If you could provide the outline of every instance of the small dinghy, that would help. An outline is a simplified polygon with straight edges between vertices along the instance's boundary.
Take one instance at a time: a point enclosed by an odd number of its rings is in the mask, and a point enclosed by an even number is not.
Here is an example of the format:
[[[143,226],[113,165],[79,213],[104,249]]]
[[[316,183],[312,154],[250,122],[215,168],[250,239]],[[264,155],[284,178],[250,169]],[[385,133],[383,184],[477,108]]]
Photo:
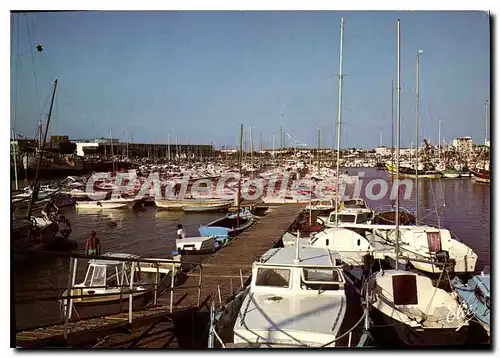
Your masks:
[[[101,201],[78,201],[74,204],[76,209],[91,210],[97,210],[114,209],[118,209],[127,207],[130,204],[127,202],[112,202],[105,200]]]
[[[199,227],[198,230],[201,236],[215,236],[219,238],[235,237],[245,230],[253,224],[255,220],[255,218],[252,213],[248,210],[243,210],[239,215],[239,220],[238,218],[238,214],[229,214],[206,225]]]
[[[188,205],[183,205],[182,208],[183,211],[188,213],[189,212],[224,212],[228,210],[231,205],[231,203],[208,203],[210,204]]]
[[[462,305],[462,306],[469,316],[475,316],[479,322],[484,328],[489,336],[490,334],[491,295],[490,284],[491,284],[490,275],[487,270],[483,270],[483,272],[479,275],[474,276],[465,283],[463,282],[456,276],[452,281],[452,285],[453,289],[457,294]]]

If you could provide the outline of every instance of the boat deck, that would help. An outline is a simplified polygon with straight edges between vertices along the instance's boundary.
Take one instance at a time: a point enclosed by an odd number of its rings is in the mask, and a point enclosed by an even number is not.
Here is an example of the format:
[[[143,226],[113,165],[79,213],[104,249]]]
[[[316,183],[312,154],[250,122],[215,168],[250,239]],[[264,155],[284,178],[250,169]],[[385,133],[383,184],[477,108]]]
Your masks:
[[[158,296],[158,305],[134,311],[132,325],[128,322],[129,312],[71,322],[67,326],[67,338],[64,337],[65,327],[64,323],[20,332],[16,332],[16,346],[21,347],[88,346],[111,347],[156,347],[171,348],[175,347],[188,348],[206,346],[208,310],[213,300],[217,306],[226,302],[250,275],[252,263],[269,249],[278,244],[284,233],[292,226],[299,214],[304,208],[305,204],[291,204],[277,207],[241,234],[230,244],[209,257],[193,270],[184,275],[184,280],[179,287],[175,287],[172,299],[168,289],[166,295]],[[173,310],[170,314],[171,301]]]

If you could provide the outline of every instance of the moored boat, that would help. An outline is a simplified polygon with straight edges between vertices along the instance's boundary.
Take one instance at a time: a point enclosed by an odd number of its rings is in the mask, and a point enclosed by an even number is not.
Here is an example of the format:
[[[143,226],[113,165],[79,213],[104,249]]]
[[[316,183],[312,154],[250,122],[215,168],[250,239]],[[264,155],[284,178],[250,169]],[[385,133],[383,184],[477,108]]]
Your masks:
[[[468,316],[475,317],[484,328],[489,337],[490,334],[491,294],[491,283],[490,274],[483,271],[480,275],[474,276],[466,282],[462,282],[457,276],[452,281],[452,286],[454,291],[458,296],[461,303]]]
[[[255,219],[251,212],[246,210],[240,213],[238,219],[238,214],[229,214],[219,219],[213,221],[205,225],[198,228],[198,230],[201,236],[215,236],[219,238],[230,237],[235,237],[248,228],[254,223]]]

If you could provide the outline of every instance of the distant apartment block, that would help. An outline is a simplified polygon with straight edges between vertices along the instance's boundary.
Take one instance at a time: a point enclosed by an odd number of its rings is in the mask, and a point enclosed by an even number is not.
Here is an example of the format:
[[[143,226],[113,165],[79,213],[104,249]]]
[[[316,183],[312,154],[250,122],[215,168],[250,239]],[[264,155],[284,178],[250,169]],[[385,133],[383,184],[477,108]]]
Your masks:
[[[453,146],[457,151],[458,152],[464,155],[469,155],[472,153],[473,147],[473,143],[472,139],[469,135],[468,137],[457,137],[453,139]]]

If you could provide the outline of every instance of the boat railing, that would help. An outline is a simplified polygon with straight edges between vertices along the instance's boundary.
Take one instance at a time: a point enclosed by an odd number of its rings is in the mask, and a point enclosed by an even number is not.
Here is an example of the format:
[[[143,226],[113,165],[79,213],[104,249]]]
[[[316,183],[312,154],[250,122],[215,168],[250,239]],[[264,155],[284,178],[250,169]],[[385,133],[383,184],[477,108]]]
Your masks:
[[[239,275],[212,275],[204,273],[204,267],[220,267],[221,265],[196,262],[189,262],[189,260],[183,260],[182,264],[194,265],[190,272],[185,273],[185,276],[198,276],[198,284],[189,286],[176,284],[176,276],[181,270],[179,261],[172,259],[129,257],[125,258],[106,256],[95,257],[79,254],[67,254],[47,252],[48,255],[69,257],[68,282],[67,287],[43,287],[35,289],[16,290],[14,304],[21,305],[52,301],[61,304],[64,327],[64,338],[67,339],[69,323],[73,313],[77,315],[76,320],[81,320],[74,306],[74,300],[83,299],[85,289],[119,288],[120,292],[93,292],[91,297],[106,297],[120,295],[120,302],[128,298],[128,323],[133,324],[133,303],[134,297],[139,291],[135,288],[152,288],[153,294],[153,299],[147,307],[153,307],[166,304],[159,302],[159,297],[165,293],[169,293],[167,309],[171,314],[174,310],[174,292],[192,289],[197,289],[197,306],[200,307],[204,280],[217,277],[229,279],[230,296],[234,295],[238,290],[244,286],[250,276],[243,274],[243,269],[235,265],[224,265],[224,267],[239,270]],[[86,260],[97,259],[104,261],[130,262],[130,272],[122,271],[121,282],[126,282],[123,275],[127,274],[129,284],[82,286],[76,284],[78,262],[82,259]],[[155,269],[155,278],[153,283],[135,282],[135,272],[144,272],[144,267],[140,264],[151,264]],[[171,279],[167,288],[160,281],[160,275],[166,268],[170,270],[162,280]],[[221,285],[217,285],[217,295],[220,308],[225,304],[222,298]],[[37,293],[50,292],[55,292],[59,293],[55,295],[37,295]],[[153,273],[150,266],[148,272]],[[81,290],[78,294],[74,290]]]

